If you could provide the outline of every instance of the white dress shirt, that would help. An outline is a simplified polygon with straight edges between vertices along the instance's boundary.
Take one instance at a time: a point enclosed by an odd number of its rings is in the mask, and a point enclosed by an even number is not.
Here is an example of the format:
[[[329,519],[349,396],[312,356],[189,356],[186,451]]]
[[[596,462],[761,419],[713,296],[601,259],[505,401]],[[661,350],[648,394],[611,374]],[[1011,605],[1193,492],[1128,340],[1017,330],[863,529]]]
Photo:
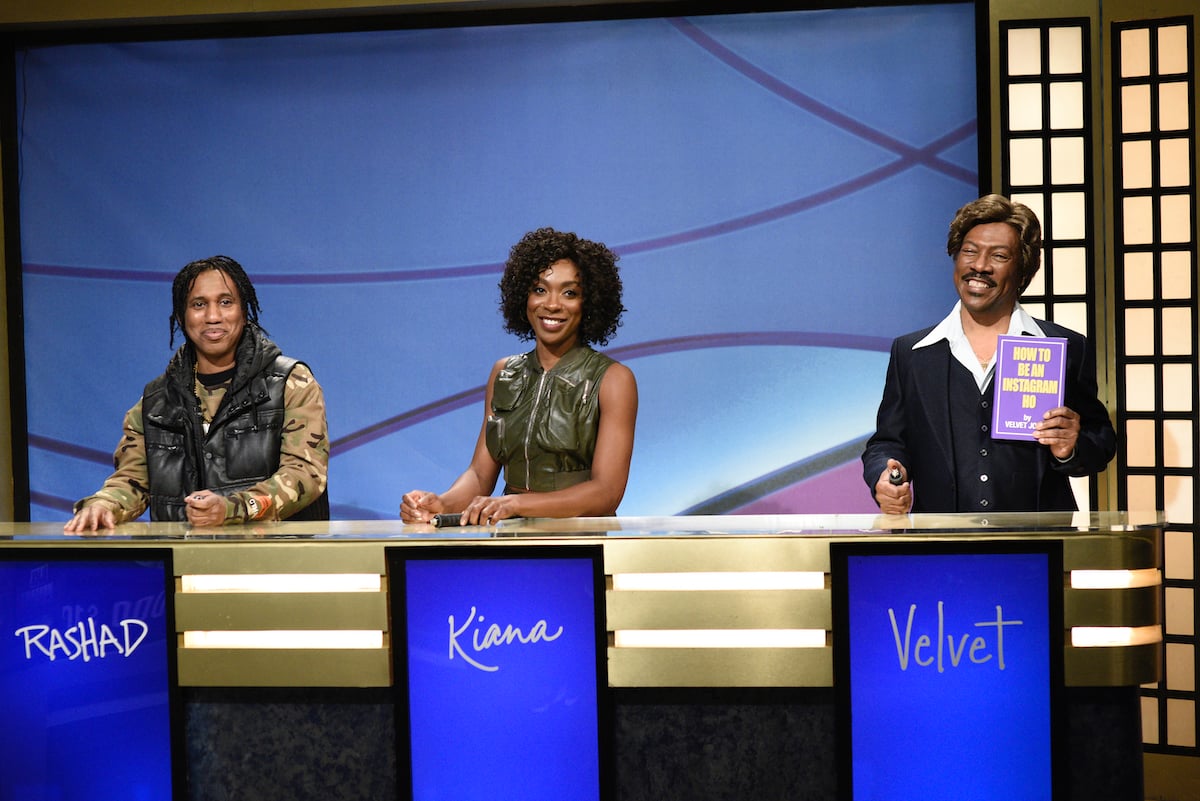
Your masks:
[[[972,373],[981,394],[991,379],[995,364],[995,351],[987,364],[983,364],[977,359],[963,328],[961,318],[961,300],[955,304],[951,313],[933,328],[930,333],[913,345],[913,350],[932,345],[943,340],[948,341],[952,355]],[[1018,303],[1014,305],[1007,335],[1021,335],[1044,336],[1043,332],[1034,319]]]

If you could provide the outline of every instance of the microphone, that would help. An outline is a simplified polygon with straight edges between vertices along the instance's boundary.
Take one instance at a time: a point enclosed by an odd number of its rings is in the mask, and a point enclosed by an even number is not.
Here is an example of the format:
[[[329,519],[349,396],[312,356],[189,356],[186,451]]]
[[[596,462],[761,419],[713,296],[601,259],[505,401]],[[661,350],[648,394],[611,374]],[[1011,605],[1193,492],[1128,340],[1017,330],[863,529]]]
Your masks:
[[[889,480],[890,484],[899,486],[903,484],[904,480],[901,472],[899,468],[892,468],[889,474]]]
[[[462,519],[462,513],[442,513],[433,515],[430,522],[433,526],[438,528],[445,527],[458,527],[464,525],[461,521]],[[519,521],[524,519],[520,517],[514,517],[503,520],[499,520],[489,524],[481,523],[477,525],[493,525],[498,527],[509,521]]]

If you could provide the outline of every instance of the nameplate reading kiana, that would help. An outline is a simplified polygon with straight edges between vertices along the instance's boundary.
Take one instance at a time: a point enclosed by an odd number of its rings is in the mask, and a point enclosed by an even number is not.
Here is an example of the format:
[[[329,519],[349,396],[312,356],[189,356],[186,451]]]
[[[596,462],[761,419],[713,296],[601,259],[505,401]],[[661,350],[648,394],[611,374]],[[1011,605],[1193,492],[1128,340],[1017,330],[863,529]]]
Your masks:
[[[1034,440],[1034,425],[1042,420],[1046,412],[1063,404],[1067,340],[1063,338],[1002,335],[998,339],[994,379],[994,390],[992,439]]]

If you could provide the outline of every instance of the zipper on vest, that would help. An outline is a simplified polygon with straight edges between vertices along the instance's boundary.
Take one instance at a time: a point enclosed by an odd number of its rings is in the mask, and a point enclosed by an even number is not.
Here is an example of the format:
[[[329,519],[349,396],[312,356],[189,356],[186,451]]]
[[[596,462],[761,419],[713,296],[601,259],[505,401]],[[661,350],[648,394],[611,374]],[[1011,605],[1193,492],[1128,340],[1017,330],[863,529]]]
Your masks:
[[[527,427],[524,443],[525,483],[524,489],[529,489],[530,485],[529,447],[534,427],[537,423],[537,416],[542,398],[542,392],[549,371],[543,371],[539,380],[535,397],[535,401],[530,416],[530,423]]]

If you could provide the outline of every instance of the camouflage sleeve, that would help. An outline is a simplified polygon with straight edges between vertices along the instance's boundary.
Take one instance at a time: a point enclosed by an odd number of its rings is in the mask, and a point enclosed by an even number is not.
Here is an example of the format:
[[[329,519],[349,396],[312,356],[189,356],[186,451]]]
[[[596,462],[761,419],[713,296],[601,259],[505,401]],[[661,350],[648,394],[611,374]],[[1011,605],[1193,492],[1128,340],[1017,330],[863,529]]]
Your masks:
[[[270,478],[247,489],[227,496],[225,524],[236,524],[254,520],[277,520],[286,519],[319,497],[326,487],[329,453],[328,435],[323,391],[307,366],[299,362],[289,375],[284,392],[285,417],[282,437],[279,468]]]
[[[112,509],[118,524],[138,518],[146,509],[149,501],[147,466],[142,415],[142,399],[137,402],[124,416],[122,437],[113,455],[114,471],[94,494],[82,499],[75,504],[73,511],[77,512],[85,506],[96,503],[103,504]]]

